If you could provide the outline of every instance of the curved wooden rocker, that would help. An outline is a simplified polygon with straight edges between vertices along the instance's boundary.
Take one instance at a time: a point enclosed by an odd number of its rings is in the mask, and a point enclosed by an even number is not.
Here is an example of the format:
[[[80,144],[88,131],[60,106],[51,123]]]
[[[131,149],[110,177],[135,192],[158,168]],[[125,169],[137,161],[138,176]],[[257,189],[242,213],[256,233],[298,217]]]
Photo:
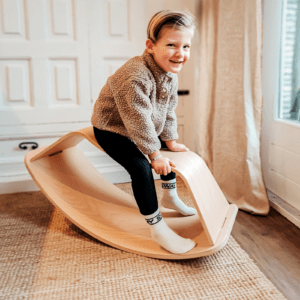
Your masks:
[[[104,178],[88,160],[81,150],[76,145],[85,138],[102,151],[95,139],[92,126],[80,130],[69,133],[51,145],[31,151],[25,157],[25,164],[32,177],[41,190],[54,206],[58,207],[67,218],[80,228],[95,238],[111,246],[130,252],[150,257],[162,259],[186,259],[210,255],[224,247],[230,235],[238,209],[236,205],[228,203],[204,161],[196,154],[192,152],[181,152],[161,151],[164,155],[174,161],[176,168],[171,169],[182,178],[197,210],[198,215],[190,216],[182,216],[174,211],[161,207],[161,213],[168,225],[180,236],[193,239],[196,243],[196,247],[184,254],[172,254],[153,241],[148,225],[139,211],[134,197],[121,190]]]

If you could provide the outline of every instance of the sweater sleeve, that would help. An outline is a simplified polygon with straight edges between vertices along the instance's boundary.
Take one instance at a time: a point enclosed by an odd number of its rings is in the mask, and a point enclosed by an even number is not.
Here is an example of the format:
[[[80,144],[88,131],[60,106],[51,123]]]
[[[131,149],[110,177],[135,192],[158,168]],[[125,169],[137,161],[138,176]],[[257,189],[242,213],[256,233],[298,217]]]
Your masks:
[[[172,95],[170,96],[170,100],[167,112],[166,119],[163,130],[160,136],[163,141],[173,140],[177,140],[178,139],[177,126],[177,117],[175,113],[175,110],[177,106],[178,102],[178,97],[177,93],[178,87],[178,81],[176,76],[176,79],[172,88]]]
[[[130,137],[135,143],[141,152],[147,155],[152,153],[160,149],[161,145],[156,133],[155,127],[151,119],[152,109],[152,105],[150,101],[150,97],[151,83],[150,83],[140,78],[130,77],[125,80],[119,81],[115,81],[111,80],[110,84],[111,88],[119,114]]]

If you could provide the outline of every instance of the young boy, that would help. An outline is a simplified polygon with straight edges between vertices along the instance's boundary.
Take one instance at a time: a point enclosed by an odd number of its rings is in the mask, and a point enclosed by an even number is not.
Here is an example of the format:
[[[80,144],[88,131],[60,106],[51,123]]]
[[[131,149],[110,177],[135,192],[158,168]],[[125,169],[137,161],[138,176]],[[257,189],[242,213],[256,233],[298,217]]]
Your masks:
[[[100,93],[93,110],[92,121],[96,140],[105,152],[126,169],[132,178],[132,189],[140,211],[144,216],[151,230],[152,238],[165,249],[176,254],[184,253],[195,247],[195,242],[190,239],[182,238],[170,229],[160,214],[151,167],[161,176],[164,191],[161,203],[164,207],[174,209],[184,215],[191,215],[196,214],[196,209],[187,206],[179,199],[176,189],[176,174],[170,170],[175,166],[173,162],[160,154],[159,148],[165,145],[172,151],[189,151],[185,145],[176,143],[178,137],[175,111],[178,101],[177,93],[178,85],[177,74],[190,57],[191,42],[194,32],[194,18],[190,13],[166,10],[156,13],[148,23],[146,49],[142,56],[134,57],[127,62],[110,77]],[[151,161],[151,166],[145,156],[149,157]]]

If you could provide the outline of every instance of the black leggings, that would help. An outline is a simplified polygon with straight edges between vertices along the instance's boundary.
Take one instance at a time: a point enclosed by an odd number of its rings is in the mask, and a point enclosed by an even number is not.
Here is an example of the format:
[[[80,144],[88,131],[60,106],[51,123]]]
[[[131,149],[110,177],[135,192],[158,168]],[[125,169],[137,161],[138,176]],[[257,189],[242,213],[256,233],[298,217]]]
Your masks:
[[[94,127],[94,134],[98,143],[101,147],[108,155],[125,168],[130,175],[132,182],[133,193],[140,211],[144,215],[149,215],[155,212],[158,208],[158,204],[154,181],[150,163],[144,155],[131,140],[119,134],[107,131],[100,130]],[[176,174],[172,171],[165,176],[160,174],[160,179],[167,181],[175,178]],[[162,148],[166,148],[166,144],[159,138],[162,144]]]

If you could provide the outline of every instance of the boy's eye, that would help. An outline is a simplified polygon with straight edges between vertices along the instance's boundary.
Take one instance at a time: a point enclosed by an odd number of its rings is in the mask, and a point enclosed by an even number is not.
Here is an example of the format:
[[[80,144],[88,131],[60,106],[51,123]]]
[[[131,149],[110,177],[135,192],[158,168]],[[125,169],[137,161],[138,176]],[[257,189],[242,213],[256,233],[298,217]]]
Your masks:
[[[185,45],[184,48],[190,48],[190,46],[189,45]]]

